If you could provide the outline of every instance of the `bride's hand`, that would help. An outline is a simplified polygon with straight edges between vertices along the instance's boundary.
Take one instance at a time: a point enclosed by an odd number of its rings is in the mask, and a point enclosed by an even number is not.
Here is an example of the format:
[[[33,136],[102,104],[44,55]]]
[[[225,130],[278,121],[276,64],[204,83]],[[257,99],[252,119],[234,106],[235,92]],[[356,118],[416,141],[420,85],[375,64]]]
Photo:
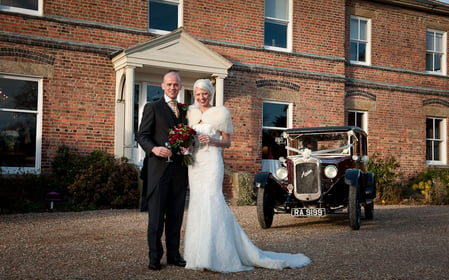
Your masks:
[[[210,140],[211,140],[210,136],[206,135],[200,135],[198,138],[199,142],[202,144],[212,143],[211,142]]]

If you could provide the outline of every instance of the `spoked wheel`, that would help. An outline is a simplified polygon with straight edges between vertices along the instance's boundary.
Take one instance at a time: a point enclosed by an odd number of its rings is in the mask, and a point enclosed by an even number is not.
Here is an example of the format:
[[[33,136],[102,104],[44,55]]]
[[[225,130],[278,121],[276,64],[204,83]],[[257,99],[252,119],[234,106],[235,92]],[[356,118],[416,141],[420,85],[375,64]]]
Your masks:
[[[257,213],[258,219],[260,226],[264,229],[270,228],[272,224],[273,220],[274,212],[274,207],[271,199],[269,198],[267,190],[264,188],[260,188],[258,189],[257,198]]]
[[[361,218],[361,208],[360,204],[359,191],[357,186],[351,185],[349,187],[349,199],[348,206],[349,222],[350,226],[353,230],[357,230],[360,228]]]
[[[365,219],[370,220],[372,220],[374,215],[374,203],[373,201],[369,203],[367,203],[365,204],[364,209],[365,215]]]

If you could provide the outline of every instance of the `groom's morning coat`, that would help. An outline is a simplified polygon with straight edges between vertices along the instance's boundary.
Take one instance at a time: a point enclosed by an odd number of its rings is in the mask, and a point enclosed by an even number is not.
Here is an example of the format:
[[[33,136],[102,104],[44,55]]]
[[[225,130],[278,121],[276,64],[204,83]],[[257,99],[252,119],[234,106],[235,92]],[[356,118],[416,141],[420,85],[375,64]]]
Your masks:
[[[156,146],[163,146],[168,140],[169,129],[173,128],[176,124],[181,123],[186,124],[186,112],[178,106],[180,116],[178,120],[163,97],[162,98],[154,102],[147,103],[144,108],[142,120],[139,129],[137,138],[138,142],[145,152],[146,156],[147,166],[142,166],[147,170],[142,170],[143,176],[147,176],[148,184],[143,188],[147,187],[147,197],[149,197],[154,189],[157,185],[167,165],[167,158],[162,158],[155,155],[150,151]],[[175,160],[180,160],[175,157]]]

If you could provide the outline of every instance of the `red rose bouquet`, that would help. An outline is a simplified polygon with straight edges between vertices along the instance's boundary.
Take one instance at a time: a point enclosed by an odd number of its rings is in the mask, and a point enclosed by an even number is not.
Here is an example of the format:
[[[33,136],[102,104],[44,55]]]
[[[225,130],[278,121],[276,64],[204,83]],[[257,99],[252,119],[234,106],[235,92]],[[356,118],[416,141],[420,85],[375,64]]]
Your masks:
[[[170,143],[172,149],[180,151],[181,147],[187,148],[193,145],[194,137],[196,135],[196,131],[190,127],[181,123],[176,125],[176,126],[169,130],[168,139]],[[193,158],[191,154],[187,152],[183,154],[183,162],[186,166],[193,163]]]

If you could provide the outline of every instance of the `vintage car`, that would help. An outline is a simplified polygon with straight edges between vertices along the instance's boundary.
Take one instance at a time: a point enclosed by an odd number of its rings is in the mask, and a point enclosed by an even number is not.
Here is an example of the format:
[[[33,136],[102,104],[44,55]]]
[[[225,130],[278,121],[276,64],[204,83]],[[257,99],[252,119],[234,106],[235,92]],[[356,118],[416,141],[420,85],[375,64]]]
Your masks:
[[[288,213],[295,217],[322,217],[333,214],[343,214],[348,215],[350,227],[355,230],[360,228],[362,208],[366,219],[373,219],[374,209],[374,199],[376,194],[374,173],[367,171],[368,158],[367,153],[367,134],[361,128],[352,126],[336,126],[332,127],[298,128],[287,129],[283,134],[288,157],[279,159],[280,164],[275,173],[269,172],[263,172],[256,174],[254,181],[254,190],[257,195],[257,212],[259,224],[263,228],[271,228],[274,214]]]

